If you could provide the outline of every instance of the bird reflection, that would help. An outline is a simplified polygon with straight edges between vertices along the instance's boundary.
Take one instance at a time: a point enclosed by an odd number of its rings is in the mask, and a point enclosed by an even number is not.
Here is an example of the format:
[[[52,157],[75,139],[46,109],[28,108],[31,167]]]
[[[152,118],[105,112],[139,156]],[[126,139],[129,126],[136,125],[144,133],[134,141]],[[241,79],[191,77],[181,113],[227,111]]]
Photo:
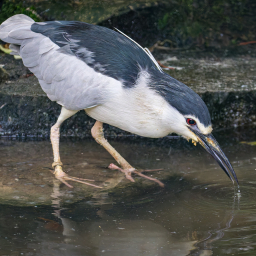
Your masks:
[[[137,207],[135,212],[128,212],[129,207],[124,206],[123,210],[112,203],[104,204],[107,196],[105,193],[101,196],[105,199],[95,202],[91,199],[90,204],[100,202],[96,207],[95,204],[89,212],[93,210],[95,215],[88,215],[87,208],[79,208],[80,214],[74,214],[78,209],[71,206],[68,209],[63,207],[65,198],[59,187],[61,183],[55,179],[52,194],[52,202],[53,214],[58,218],[54,220],[41,219],[47,223],[43,226],[39,225],[36,233],[37,238],[35,243],[30,243],[30,247],[36,248],[38,255],[51,255],[54,251],[54,255],[109,255],[113,256],[140,255],[167,255],[174,256],[195,255],[208,256],[213,255],[213,250],[216,242],[221,242],[226,231],[230,229],[239,208],[239,194],[235,194],[232,203],[232,207],[228,211],[225,203],[225,209],[221,211],[215,200],[209,198],[205,209],[210,209],[205,212],[200,202],[207,199],[195,191],[188,191],[181,193],[161,197],[165,204],[158,200],[151,204],[147,205],[147,209],[144,207]],[[189,196],[190,200],[186,213],[181,210],[186,208],[185,204]],[[214,214],[209,215],[210,211]]]
[[[137,255],[141,255],[145,254],[149,255],[173,255],[177,256],[182,255],[186,255],[195,247],[193,247],[196,241],[180,241],[172,237],[171,233],[161,225],[149,220],[139,220],[125,219],[119,220],[109,216],[104,211],[110,207],[103,205],[99,211],[97,212],[101,220],[95,221],[87,221],[78,223],[69,218],[62,217],[62,211],[65,209],[61,207],[61,199],[62,193],[59,187],[61,183],[55,180],[54,183],[52,195],[52,206],[54,210],[54,215],[59,219],[61,224],[63,227],[61,232],[64,238],[64,243],[59,244],[62,250],[68,250],[70,255],[80,255],[82,248],[87,248],[91,253],[91,255],[103,255],[120,256],[120,252],[124,256]],[[44,248],[52,248],[53,245],[49,246],[44,246]]]

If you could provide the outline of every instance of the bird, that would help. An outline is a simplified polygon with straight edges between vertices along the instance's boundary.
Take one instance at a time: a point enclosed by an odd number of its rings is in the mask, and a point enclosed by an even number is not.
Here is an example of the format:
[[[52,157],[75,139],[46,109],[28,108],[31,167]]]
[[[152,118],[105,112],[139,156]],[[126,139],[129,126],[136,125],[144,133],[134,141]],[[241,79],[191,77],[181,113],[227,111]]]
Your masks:
[[[216,161],[233,183],[238,181],[236,174],[230,162],[212,134],[212,124],[208,108],[200,96],[187,86],[164,72],[148,49],[143,47],[119,30],[77,21],[58,21],[36,22],[31,18],[23,14],[18,14],[9,18],[0,25],[0,40],[9,43],[13,54],[21,56],[24,65],[37,77],[42,88],[51,101],[57,102],[61,107],[61,112],[55,124],[51,127],[50,138],[53,150],[54,161],[52,165],[55,177],[67,186],[72,187],[67,181],[80,182],[91,186],[100,187],[81,178],[72,177],[64,172],[59,152],[60,126],[67,119],[81,110],[85,110],[86,114],[96,120],[91,130],[92,137],[111,154],[119,165],[110,164],[109,168],[122,171],[128,180],[135,182],[131,174],[135,173],[163,185],[159,180],[144,175],[126,161],[109,143],[104,137],[103,122],[134,134],[145,137],[154,138],[164,137],[174,132],[187,140],[191,140],[194,144],[199,143]]]

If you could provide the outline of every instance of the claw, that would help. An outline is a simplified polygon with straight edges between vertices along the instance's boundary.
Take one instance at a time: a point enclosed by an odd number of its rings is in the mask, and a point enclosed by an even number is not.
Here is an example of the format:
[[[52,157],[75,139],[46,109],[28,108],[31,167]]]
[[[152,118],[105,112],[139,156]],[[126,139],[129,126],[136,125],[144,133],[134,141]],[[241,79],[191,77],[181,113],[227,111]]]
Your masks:
[[[72,186],[67,182],[65,181],[68,180],[78,182],[84,184],[98,188],[103,188],[101,187],[84,181],[82,180],[95,181],[93,180],[80,178],[72,177],[68,176],[65,172],[64,173],[61,166],[57,165],[55,168],[54,175],[55,173],[55,177],[63,183],[70,188],[73,188],[73,186]]]

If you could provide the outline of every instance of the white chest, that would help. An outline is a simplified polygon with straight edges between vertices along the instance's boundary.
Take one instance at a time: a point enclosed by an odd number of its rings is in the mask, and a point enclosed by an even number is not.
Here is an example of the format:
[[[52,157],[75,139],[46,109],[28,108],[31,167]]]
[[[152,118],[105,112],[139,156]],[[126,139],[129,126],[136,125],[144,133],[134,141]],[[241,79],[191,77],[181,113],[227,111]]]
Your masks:
[[[109,98],[104,104],[85,110],[88,115],[97,120],[114,126],[126,131],[142,136],[155,138],[167,136],[171,131],[171,130],[166,123],[168,104],[163,98],[151,89],[147,87],[141,87],[137,88],[116,88],[109,94]]]

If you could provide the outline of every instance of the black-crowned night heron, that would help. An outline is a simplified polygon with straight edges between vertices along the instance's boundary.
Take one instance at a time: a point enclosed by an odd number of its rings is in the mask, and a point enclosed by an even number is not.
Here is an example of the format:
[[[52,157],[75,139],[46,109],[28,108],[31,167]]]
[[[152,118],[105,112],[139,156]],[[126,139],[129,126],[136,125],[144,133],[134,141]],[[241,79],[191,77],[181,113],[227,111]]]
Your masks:
[[[71,180],[88,184],[80,179],[68,176],[62,169],[62,164],[59,153],[59,132],[61,124],[80,110],[84,109],[87,114],[97,121],[91,131],[96,141],[101,145],[111,154],[121,167],[121,169],[112,163],[109,167],[121,170],[129,180],[134,181],[131,175],[133,171],[139,174],[105,139],[103,133],[103,122],[132,133],[146,137],[156,138],[163,137],[171,133],[176,133],[188,140],[192,139],[194,143],[199,142],[215,159],[231,180],[238,182],[236,175],[229,161],[212,135],[212,128],[210,114],[205,104],[199,96],[187,86],[163,72],[150,52],[119,31],[114,31],[103,27],[75,21],[63,21],[37,22],[26,16],[21,14],[11,17],[0,25],[0,39],[10,44],[13,54],[19,54],[22,58],[24,64],[37,77],[42,88],[51,100],[56,102],[62,106],[61,113],[56,123],[51,129],[51,141],[53,149],[54,159],[55,177],[70,187],[67,181]]]

